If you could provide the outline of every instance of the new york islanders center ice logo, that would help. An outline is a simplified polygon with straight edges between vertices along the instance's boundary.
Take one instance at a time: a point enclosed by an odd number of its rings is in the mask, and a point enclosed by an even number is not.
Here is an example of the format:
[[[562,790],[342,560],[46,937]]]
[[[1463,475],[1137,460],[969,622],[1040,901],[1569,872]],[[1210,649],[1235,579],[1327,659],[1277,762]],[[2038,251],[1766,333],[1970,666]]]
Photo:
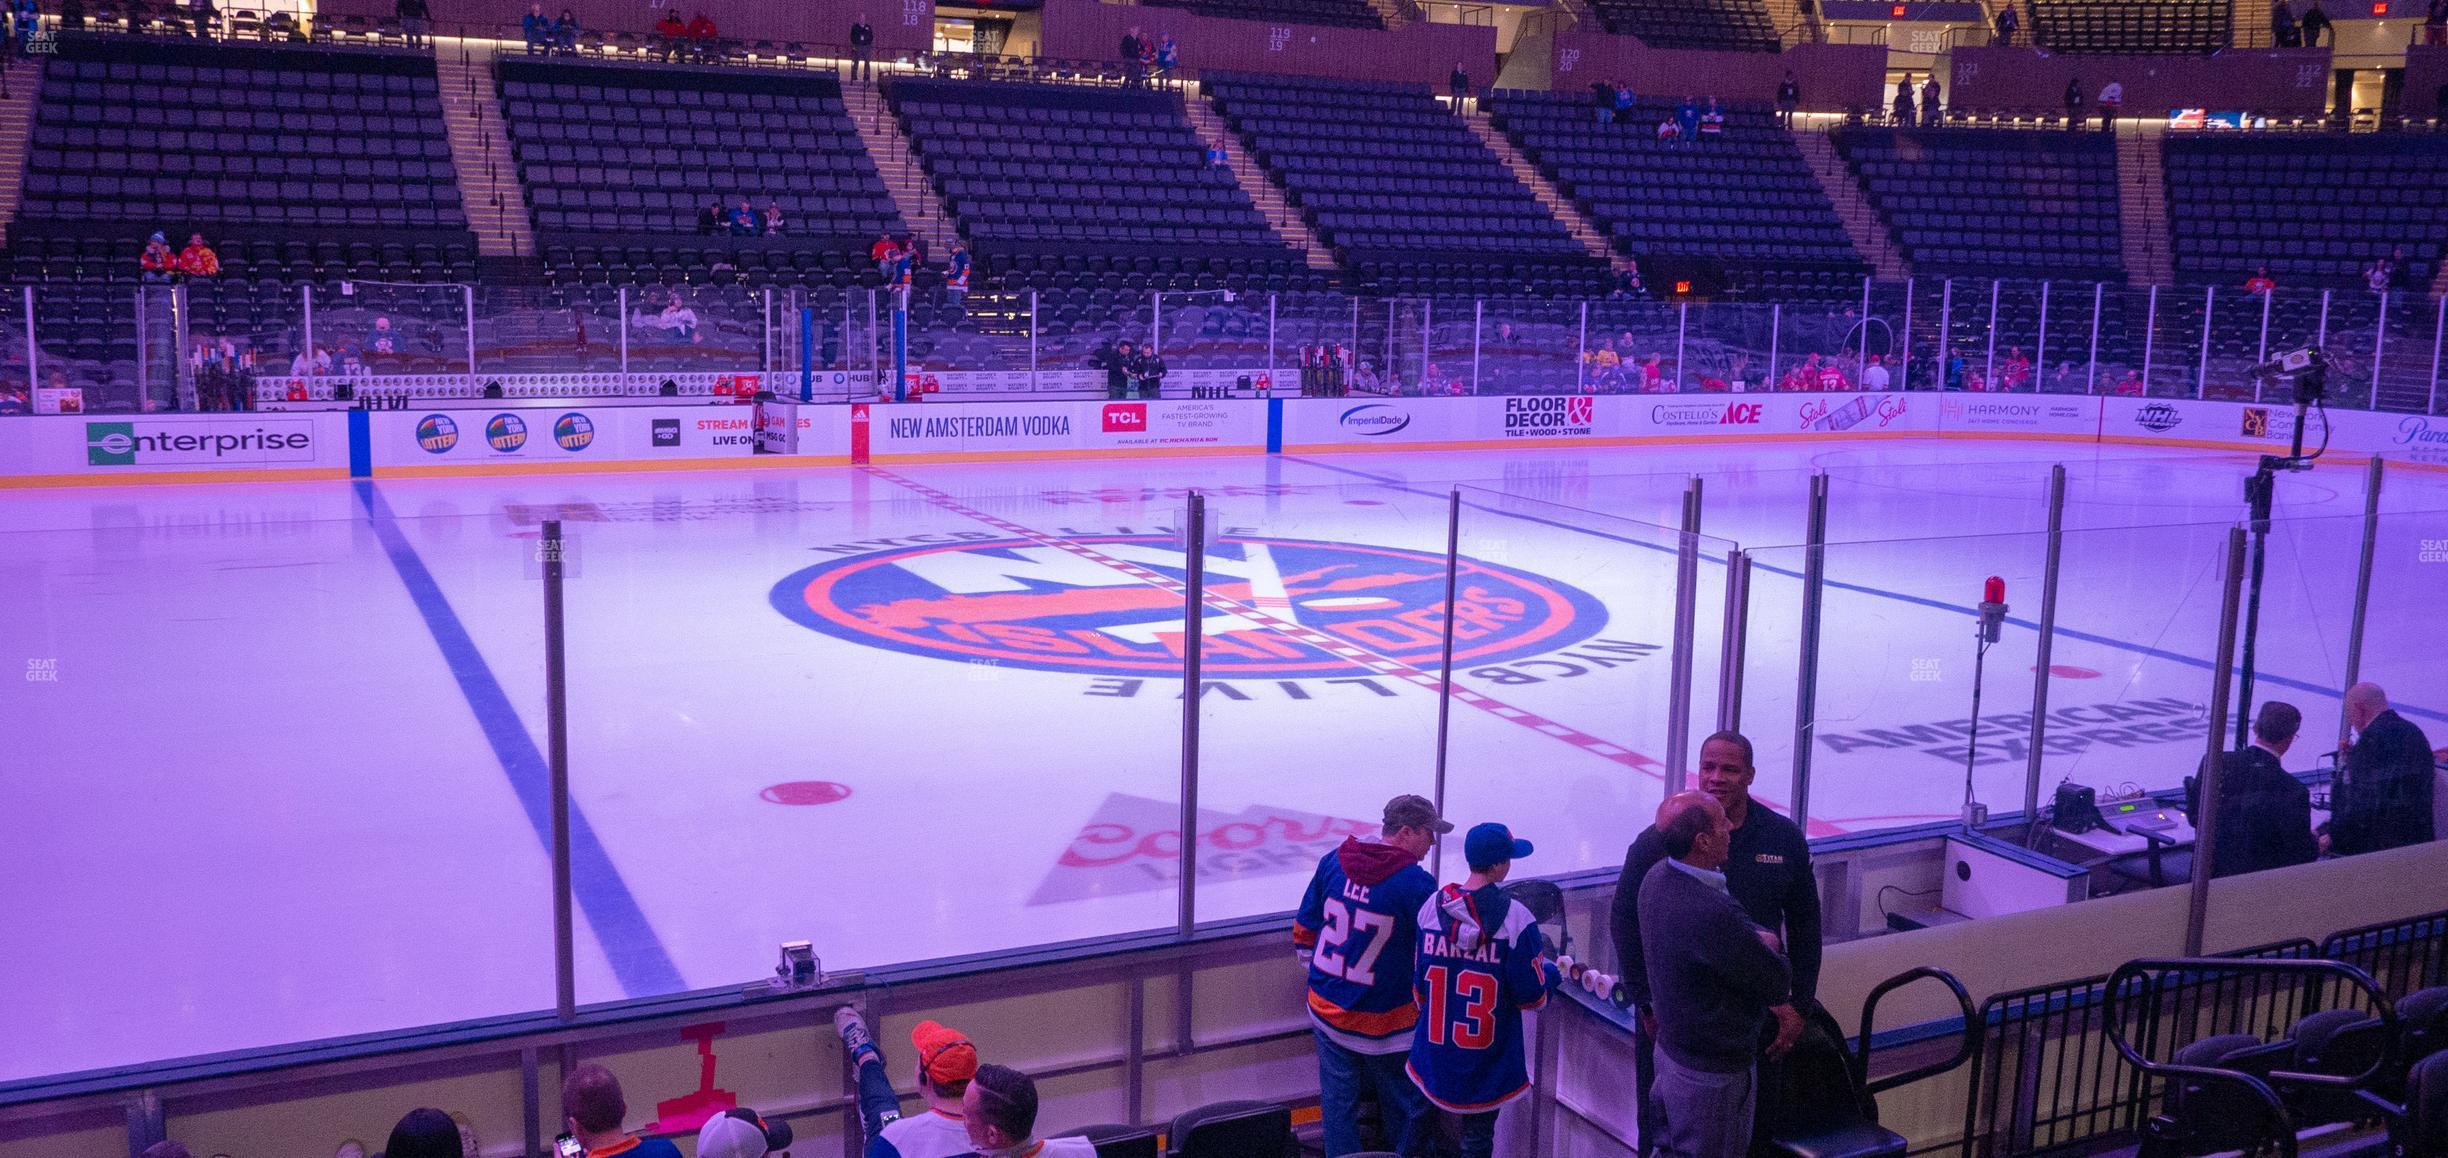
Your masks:
[[[776,610],[806,626],[844,640],[919,655],[1055,672],[1160,678],[1181,670],[1183,597],[1179,588],[1129,574],[1124,565],[1176,583],[1184,578],[1185,558],[1176,543],[1163,536],[1113,535],[1069,539],[1085,552],[1015,538],[897,548],[817,565],[786,577],[770,595]],[[1209,546],[1203,672],[1208,679],[1297,679],[1372,675],[1372,658],[1435,672],[1441,663],[1444,557],[1397,548],[1270,538],[1227,538]],[[1465,557],[1456,580],[1455,665],[1504,662],[1574,646],[1605,627],[1606,611],[1593,596],[1551,580]]]

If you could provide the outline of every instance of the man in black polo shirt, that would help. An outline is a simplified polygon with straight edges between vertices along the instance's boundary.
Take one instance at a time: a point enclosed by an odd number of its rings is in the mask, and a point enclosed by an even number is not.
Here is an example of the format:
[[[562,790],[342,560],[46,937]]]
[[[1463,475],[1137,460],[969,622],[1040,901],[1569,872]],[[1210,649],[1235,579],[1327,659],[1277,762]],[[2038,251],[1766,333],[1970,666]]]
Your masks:
[[[1719,800],[1731,825],[1729,854],[1722,870],[1732,897],[1758,926],[1780,936],[1791,970],[1794,1002],[1814,1000],[1822,956],[1820,904],[1806,840],[1796,823],[1754,802],[1748,794],[1756,772],[1750,740],[1730,730],[1709,736],[1700,747],[1696,787]],[[1636,1031],[1636,1082],[1640,1098],[1642,1137],[1655,1137],[1659,1123],[1652,1121],[1649,1092],[1654,1080],[1654,1023],[1640,935],[1637,902],[1640,885],[1649,870],[1669,855],[1654,823],[1631,844],[1612,904],[1612,926],[1621,975],[1639,1012]],[[1781,1033],[1801,1025],[1795,1002],[1774,1008]]]

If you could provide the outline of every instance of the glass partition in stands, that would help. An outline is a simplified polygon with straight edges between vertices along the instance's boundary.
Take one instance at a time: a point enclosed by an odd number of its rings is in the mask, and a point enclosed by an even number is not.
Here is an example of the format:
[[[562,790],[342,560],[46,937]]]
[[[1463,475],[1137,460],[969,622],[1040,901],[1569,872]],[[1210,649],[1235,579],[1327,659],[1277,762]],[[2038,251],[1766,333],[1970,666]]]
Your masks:
[[[977,396],[1101,393],[1116,344],[1157,345],[1167,357],[1166,395],[1433,394],[1601,393],[1893,389],[2272,400],[2254,367],[2307,345],[2327,352],[2332,407],[2438,414],[2448,303],[2419,294],[2290,288],[2259,294],[2217,287],[2145,287],[1957,278],[1867,283],[1859,295],[1802,302],[1542,298],[1390,298],[1344,294],[982,287],[958,298],[935,285],[917,288],[901,330],[918,390]],[[870,289],[757,288],[736,284],[509,286],[351,281],[290,288],[231,280],[137,286],[49,284],[18,290],[3,330],[29,326],[41,385],[81,389],[88,411],[211,409],[220,395],[192,391],[184,366],[237,366],[258,402],[330,404],[345,384],[353,398],[452,397],[499,383],[506,394],[699,395],[751,389],[807,371],[811,399],[872,399],[893,368],[895,296]]]
[[[75,518],[23,509],[0,534],[0,586],[14,594],[0,637],[14,669],[0,700],[11,726],[8,796],[15,814],[43,819],[12,835],[5,858],[15,919],[55,932],[19,954],[0,1013],[0,1081],[552,1009],[554,949],[542,635],[527,527],[450,494],[291,488],[262,491],[241,520],[167,501],[105,504]],[[620,928],[619,888],[643,871],[581,841],[582,921]],[[132,961],[159,966],[151,982],[123,985]],[[418,684],[444,689],[439,698],[401,693]]]

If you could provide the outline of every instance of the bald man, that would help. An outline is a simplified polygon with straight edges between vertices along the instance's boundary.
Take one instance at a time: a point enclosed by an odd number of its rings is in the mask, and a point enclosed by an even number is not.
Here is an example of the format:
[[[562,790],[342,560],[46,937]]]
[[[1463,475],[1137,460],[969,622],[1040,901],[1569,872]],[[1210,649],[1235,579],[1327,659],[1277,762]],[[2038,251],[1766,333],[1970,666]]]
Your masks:
[[[2343,714],[2357,736],[2345,753],[2338,779],[2332,790],[2332,816],[2328,838],[2329,852],[2350,856],[2434,840],[2434,776],[2432,748],[2420,729],[2391,709],[2385,690],[2367,681],[2347,690]]]
[[[1755,1057],[1770,1020],[1770,1008],[1788,1001],[1792,978],[1775,936],[1753,922],[1730,895],[1722,869],[1728,855],[1732,829],[1723,806],[1709,793],[1694,790],[1668,797],[1659,808],[1654,825],[1669,857],[1651,868],[1640,883],[1637,903],[1644,963],[1656,1026],[1656,1078],[1649,1096],[1658,1136],[1641,1139],[1646,1150],[1663,1158],[1743,1158],[1750,1146],[1756,1102]],[[1793,1043],[1794,1034],[1781,1025],[1769,1054],[1780,1057]]]

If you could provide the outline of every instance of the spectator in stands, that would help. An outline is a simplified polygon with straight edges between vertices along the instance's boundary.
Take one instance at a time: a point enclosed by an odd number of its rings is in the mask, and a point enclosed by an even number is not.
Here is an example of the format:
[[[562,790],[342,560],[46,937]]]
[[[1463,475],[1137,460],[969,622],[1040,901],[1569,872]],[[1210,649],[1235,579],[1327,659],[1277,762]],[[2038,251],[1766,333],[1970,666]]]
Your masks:
[[[157,231],[150,236],[140,258],[141,281],[150,282],[166,282],[177,272],[178,256],[168,247],[164,233]]]
[[[779,236],[785,233],[786,219],[783,211],[777,200],[769,198],[768,206],[763,212],[761,220],[762,232],[768,236]]]
[[[1656,130],[1656,139],[1661,142],[1676,143],[1683,139],[1679,122],[1674,116],[1670,115],[1659,121]]]
[[[2274,46],[2288,48],[2301,46],[2300,31],[2293,13],[2290,0],[2273,0],[2271,12],[2271,24]]]
[[[963,1119],[971,1147],[984,1158],[1096,1158],[1095,1144],[1084,1138],[1067,1137],[1039,1140],[1035,1133],[1040,1100],[1033,1080],[1021,1072],[998,1065],[982,1065],[970,1083],[963,1100]]]
[[[727,233],[729,225],[729,214],[718,198],[711,201],[707,207],[700,212],[698,219],[698,233],[702,235],[713,235]]]
[[[176,259],[175,272],[186,279],[217,277],[222,270],[217,254],[205,241],[200,233],[194,233]]]
[[[1597,81],[1590,85],[1593,95],[1593,107],[1597,124],[1614,124],[1616,114],[1615,85],[1612,81]]]
[[[2393,246],[2389,257],[2392,291],[2405,292],[2419,289],[2414,283],[2415,271],[2403,245]]]
[[[1695,100],[1687,96],[1678,105],[1675,113],[1680,139],[1687,143],[1697,142],[1700,116],[1699,106]]]
[[[912,267],[913,271],[925,268],[928,264],[931,255],[926,237],[919,233],[912,231],[904,234],[900,242],[905,262]]]
[[[880,235],[870,248],[870,258],[880,276],[889,284],[900,259],[900,245],[888,232]]]
[[[1492,1158],[1498,1109],[1527,1091],[1530,1083],[1521,1013],[1544,1006],[1548,989],[1560,982],[1553,964],[1546,959],[1544,938],[1535,917],[1501,887],[1514,861],[1532,854],[1535,847],[1498,823],[1482,823],[1468,830],[1463,847],[1470,872],[1461,883],[1440,888],[1418,911],[1419,933],[1415,977],[1426,1011],[1414,1027],[1409,1072],[1427,1099],[1457,1121],[1461,1158]]]
[[[1861,386],[1864,391],[1886,391],[1891,387],[1891,377],[1889,371],[1884,367],[1882,355],[1871,354],[1862,372]]]
[[[1621,357],[1612,338],[1601,337],[1598,346],[1586,355],[1588,367],[1583,387],[1590,392],[1610,392],[1619,386],[1621,381]]]
[[[856,1010],[846,1005],[836,1011],[833,1022],[856,1071],[859,1111],[872,1158],[947,1158],[968,1153],[971,1147],[962,1109],[965,1095],[979,1068],[978,1050],[965,1036],[932,1020],[922,1021],[910,1035],[916,1063],[915,1087],[928,1112],[913,1118],[902,1117],[883,1054]]]
[[[1653,1153],[1671,1158],[1743,1158],[1751,1143],[1756,1102],[1755,1055],[1773,1013],[1776,1030],[1766,1052],[1775,1059],[1791,1049],[1803,1026],[1793,1007],[1794,979],[1775,934],[1754,921],[1731,891],[1733,825],[1718,797],[1698,789],[1669,796],[1659,807],[1652,827],[1654,859],[1631,884],[1632,954],[1624,957],[1626,981],[1642,999],[1639,1022],[1653,1041],[1654,1080],[1648,1098],[1658,1125]],[[1780,875],[1793,872],[1793,866],[1779,865]]]
[[[1911,76],[1908,72],[1897,84],[1892,100],[1892,120],[1897,127],[1910,128],[1916,123],[1914,87]]]
[[[969,288],[973,265],[973,259],[964,240],[955,237],[945,273],[943,292],[945,303],[956,322],[965,316],[965,298]]]
[[[1642,393],[1660,393],[1675,392],[1676,384],[1669,380],[1663,369],[1661,353],[1652,352],[1643,362],[1640,369]]]
[[[2322,7],[2321,0],[2311,0],[2301,19],[2302,47],[2319,47],[2324,34],[2328,35],[2334,46],[2333,24]]]
[[[1798,11],[1800,18],[1799,31],[1813,43],[1820,43],[1824,38],[1823,28],[1817,18],[1816,0],[1799,0]]]
[[[2341,769],[2332,791],[2332,818],[2322,848],[2341,856],[2379,851],[2434,840],[2434,760],[2430,743],[2418,727],[2394,711],[2382,687],[2366,681],[2349,689],[2344,700],[2345,719],[2357,736],[2351,745],[2342,749]]]
[[[331,354],[319,345],[310,349],[302,349],[293,357],[289,371],[291,377],[326,376],[332,372],[333,362]]]
[[[1950,347],[1944,359],[1943,390],[1951,392],[1963,391],[1967,385],[1966,377],[1968,368],[1966,359],[1960,351]]]
[[[662,16],[652,27],[650,39],[650,51],[658,53],[667,61],[675,61],[683,49],[687,33],[687,25],[675,10],[667,8]]]
[[[2086,120],[2083,109],[2085,100],[2084,88],[2082,79],[2078,76],[2069,80],[2063,98],[2066,111],[2066,126],[2069,131],[2079,131],[2084,125]]]
[[[2424,44],[2432,46],[2448,45],[2448,0],[2430,0],[2424,23]]]
[[[2215,878],[2305,863],[2318,858],[2318,843],[2312,827],[2310,794],[2304,785],[2284,770],[2282,759],[2298,734],[2302,721],[2301,710],[2280,700],[2262,703],[2253,723],[2251,746],[2225,756],[2221,771],[2216,847],[2210,873]],[[2200,812],[2198,777],[2186,777],[2185,815],[2198,827]]]
[[[2396,274],[2394,262],[2388,256],[2376,259],[2365,267],[2363,274],[2368,290],[2375,294],[2387,294],[2392,287]]]
[[[1624,81],[1612,84],[1613,91],[1614,121],[1621,123],[1629,123],[1636,111],[1637,97],[1632,86]]]
[[[1142,54],[1144,50],[1143,34],[1139,26],[1133,25],[1127,29],[1119,44],[1118,55],[1123,66],[1125,87],[1136,87],[1142,81]]]
[[[1920,112],[1924,127],[1937,127],[1940,123],[1940,104],[1941,90],[1934,71],[1925,79],[1920,91]]]
[[[1998,389],[2007,392],[2021,391],[2031,387],[2033,380],[2033,364],[2028,356],[2017,346],[2010,346],[2008,357],[1999,378]]]
[[[1700,121],[1700,136],[1703,141],[1716,141],[1723,137],[1725,118],[1717,97],[1712,95],[1709,99]]]
[[[1456,62],[1449,76],[1449,92],[1456,108],[1461,110],[1472,93],[1472,83],[1469,74],[1461,62]]]
[[[1800,93],[1797,81],[1792,71],[1788,70],[1779,84],[1775,98],[1780,126],[1789,130],[1793,127],[1794,117],[1800,102]]]
[[[556,49],[563,54],[575,54],[581,31],[581,25],[573,10],[565,7],[556,21],[554,28],[554,41]]]
[[[759,219],[748,198],[742,197],[735,208],[728,213],[728,233],[733,236],[757,236],[761,232]]]
[[[2020,16],[2010,1],[2001,7],[1994,19],[1995,35],[1992,43],[1999,46],[2012,46],[2020,27]]]
[[[1092,367],[1105,370],[1109,400],[1128,399],[1132,384],[1132,368],[1136,360],[1136,350],[1130,339],[1121,339],[1112,346],[1100,351],[1091,358]]]
[[[219,28],[220,12],[212,0],[192,0],[190,18],[195,38],[207,41],[215,40]]]
[[[2097,99],[2101,120],[2101,127],[2104,132],[2113,133],[2124,97],[2124,92],[2121,81],[2112,78],[2102,89]]]
[[[447,1113],[434,1108],[419,1108],[402,1117],[390,1133],[383,1152],[384,1158],[463,1158],[462,1140],[458,1126]]]
[[[753,1120],[744,1120],[726,1113],[707,1119],[700,1128],[695,1147],[696,1158],[765,1158],[768,1152],[766,1136],[760,1124]]]
[[[687,37],[692,57],[701,62],[712,62],[718,58],[720,34],[718,25],[700,10],[692,16],[687,29]]]
[[[2113,393],[2119,396],[2141,397],[2146,393],[2146,385],[2139,369],[2128,369],[2124,375],[2113,387]]]
[[[1419,862],[1452,827],[1426,798],[1407,794],[1394,797],[1384,806],[1380,833],[1374,837],[1351,836],[1319,860],[1296,914],[1292,938],[1306,969],[1309,1008],[1319,1065],[1326,1154],[1332,1158],[1373,1148],[1420,1154],[1428,1143],[1426,1105],[1405,1070],[1418,1013],[1413,985],[1421,908],[1437,893],[1437,883]],[[1373,1147],[1361,1139],[1358,1109],[1364,1090],[1379,1104],[1384,1137]],[[1362,365],[1363,393],[1374,392],[1374,372]]]
[[[2255,274],[2244,283],[2243,289],[2248,295],[2271,293],[2276,287],[2275,281],[2271,277],[2266,263],[2257,266]]]
[[[849,30],[851,65],[850,73],[853,79],[862,78],[872,79],[872,61],[874,34],[865,14],[861,13],[855,19]]]
[[[1207,161],[1209,165],[1220,169],[1226,169],[1230,167],[1229,157],[1223,145],[1219,143],[1210,145],[1206,152]]]
[[[82,0],[62,0],[58,8],[60,26],[65,31],[83,31],[86,26],[86,12]]]
[[[664,308],[659,315],[657,324],[676,340],[691,345],[702,343],[702,336],[699,330],[699,318],[677,291],[673,291]]]
[[[408,47],[412,49],[427,47],[431,16],[427,0],[396,0],[395,13],[405,36]]]
[[[1805,359],[1799,363],[1780,381],[1779,390],[1785,392],[1808,392],[1816,389],[1820,375],[1820,356],[1815,352],[1806,355]]]
[[[1357,367],[1352,379],[1352,392],[1360,394],[1372,394],[1387,393],[1386,385],[1377,372],[1373,363],[1364,360]]]
[[[522,31],[528,55],[548,55],[556,35],[552,19],[546,16],[539,1],[531,5],[530,11],[522,20]]]

